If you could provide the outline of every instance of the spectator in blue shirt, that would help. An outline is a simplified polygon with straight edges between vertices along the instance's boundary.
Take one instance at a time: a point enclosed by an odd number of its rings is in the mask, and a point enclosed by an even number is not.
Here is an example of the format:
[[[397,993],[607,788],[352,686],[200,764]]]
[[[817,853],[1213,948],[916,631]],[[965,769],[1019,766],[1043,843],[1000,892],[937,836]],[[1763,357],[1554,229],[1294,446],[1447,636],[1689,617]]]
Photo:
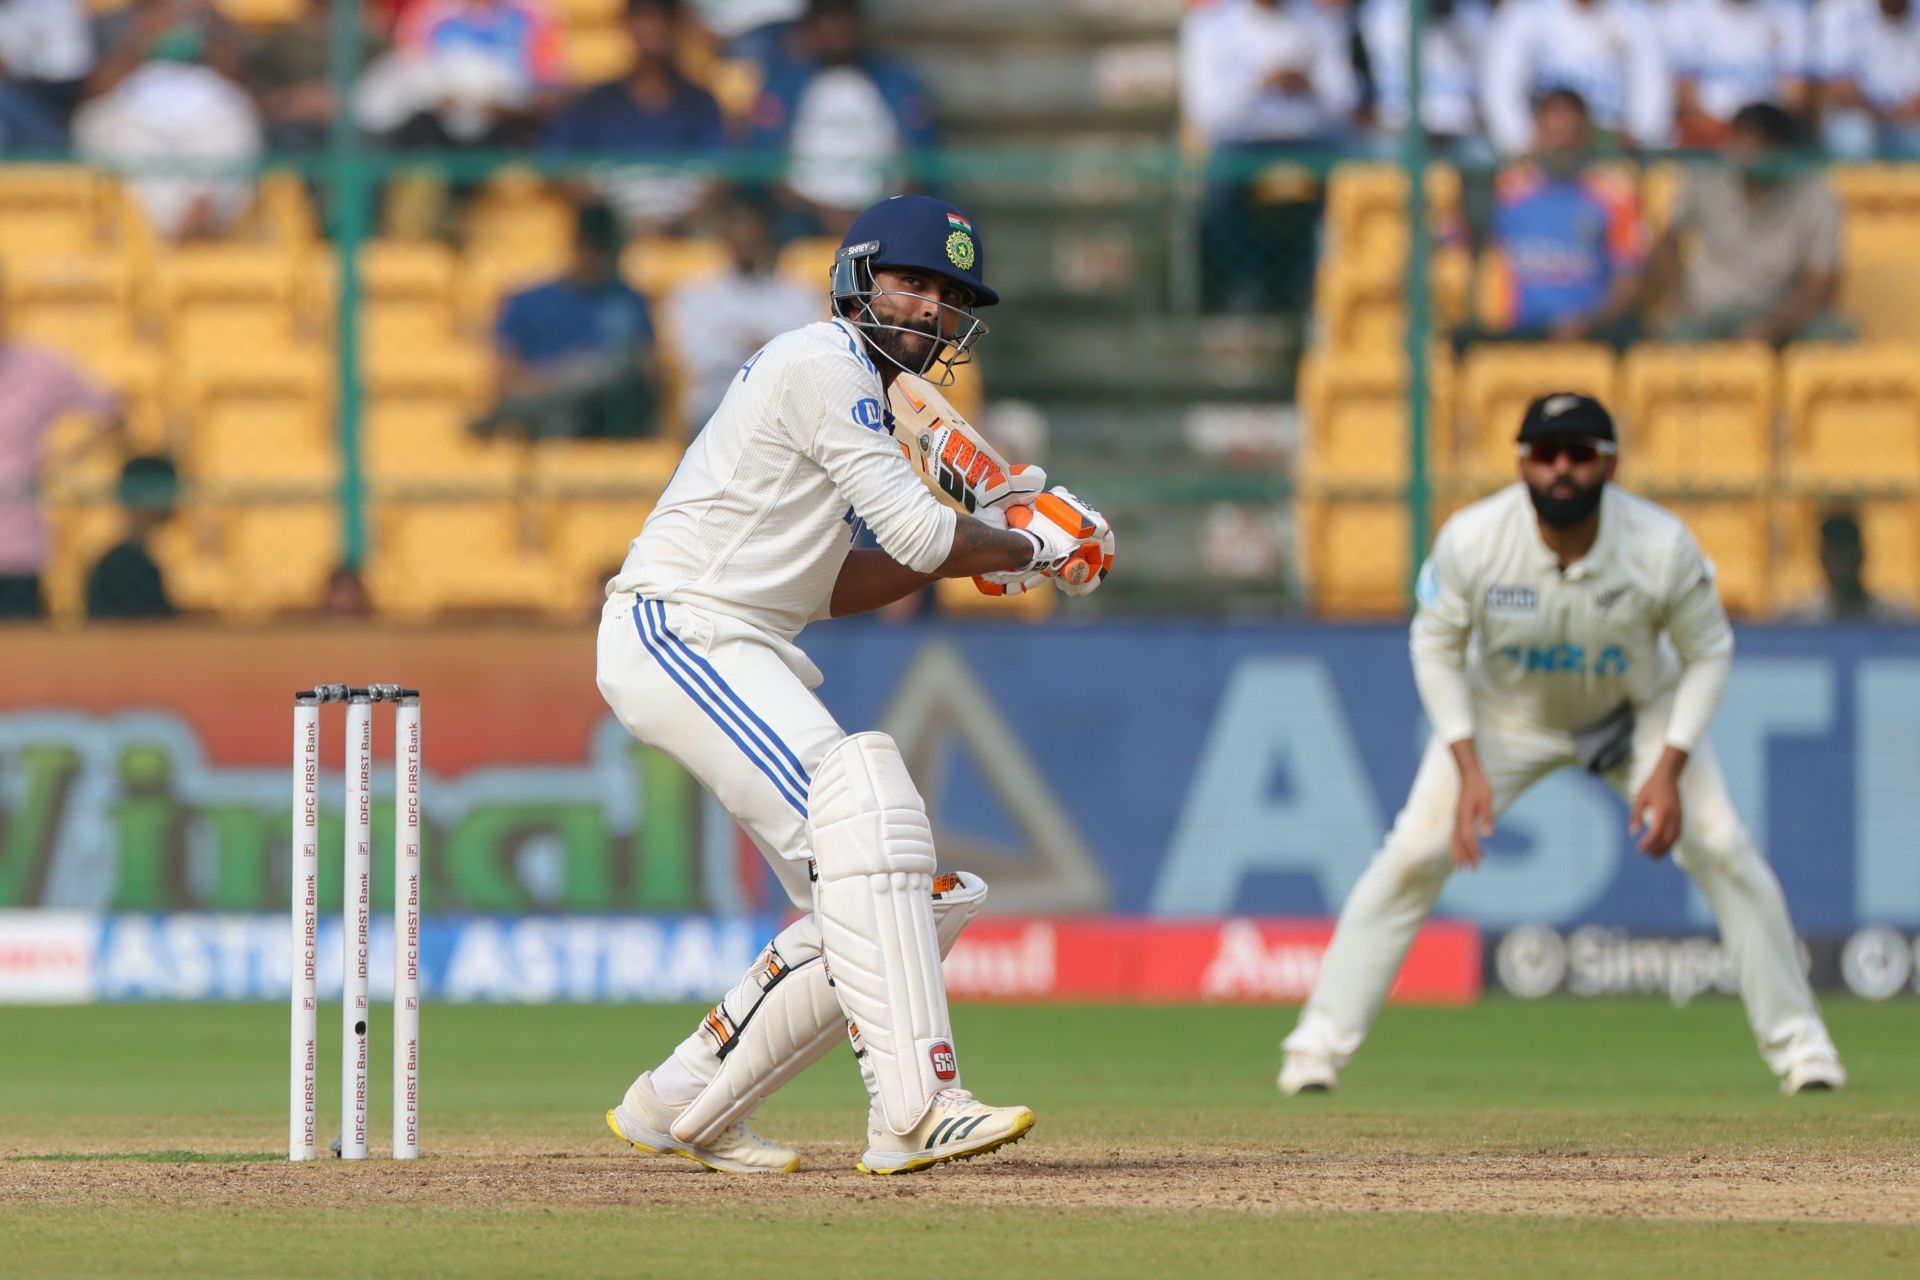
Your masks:
[[[657,428],[654,391],[657,375],[652,317],[646,300],[617,277],[617,264],[622,237],[617,216],[605,204],[589,204],[580,210],[574,261],[559,278],[511,296],[503,303],[496,325],[499,383],[499,406],[477,426],[483,431],[512,420],[536,437],[631,438],[653,434]]]
[[[656,163],[622,168],[597,179],[602,195],[619,209],[630,224],[651,229],[674,228],[692,218],[715,193],[708,168],[724,158],[729,141],[722,113],[713,95],[684,76],[678,62],[681,14],[678,0],[628,0],[628,26],[634,49],[634,63],[625,78],[591,88],[563,108],[541,136],[541,149],[550,155],[617,154],[648,158]]]
[[[1500,337],[1522,340],[1599,341],[1622,345],[1635,337],[1648,247],[1632,176],[1590,162],[1591,126],[1584,100],[1572,90],[1560,89],[1544,94],[1535,105],[1535,143],[1532,157],[1504,168],[1495,179],[1487,263],[1499,273],[1486,329],[1469,329],[1456,339]]]
[[[754,146],[761,152],[783,152],[789,161],[778,194],[785,233],[840,236],[858,211],[885,197],[907,190],[906,159],[911,153],[931,148],[936,140],[931,102],[918,76],[905,65],[878,56],[869,49],[860,0],[811,0],[798,34],[799,58],[773,70],[751,113]]]

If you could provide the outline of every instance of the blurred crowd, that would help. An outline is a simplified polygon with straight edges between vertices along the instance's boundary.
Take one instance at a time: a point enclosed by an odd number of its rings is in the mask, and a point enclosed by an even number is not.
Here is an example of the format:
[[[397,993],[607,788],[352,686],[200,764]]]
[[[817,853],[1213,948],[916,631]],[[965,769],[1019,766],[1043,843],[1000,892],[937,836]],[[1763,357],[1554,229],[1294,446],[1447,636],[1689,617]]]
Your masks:
[[[1586,103],[1595,128],[1626,148],[1709,147],[1725,142],[1740,107],[1767,102],[1792,115],[1836,157],[1920,156],[1920,12],[1907,0],[1431,0],[1421,55],[1420,121],[1440,152],[1471,161],[1524,154],[1534,145],[1533,104],[1549,90],[1571,90]],[[1409,112],[1408,0],[1201,0],[1190,7],[1181,30],[1183,116],[1187,129],[1208,147],[1290,143],[1392,146]]]
[[[904,186],[902,157],[933,142],[932,110],[913,70],[871,49],[859,0],[626,0],[614,0],[603,24],[567,30],[550,0],[369,0],[353,43],[357,74],[335,76],[331,6],[307,2],[287,21],[243,27],[211,0],[138,0],[95,19],[84,0],[0,0],[0,154],[72,150],[84,157],[170,173],[141,180],[138,195],[159,233],[174,240],[220,234],[244,212],[251,190],[242,180],[178,177],[182,162],[240,166],[266,150],[323,147],[336,127],[357,127],[374,144],[403,148],[519,148],[555,156],[608,157],[637,162],[601,178],[602,193],[635,230],[673,229],[708,211],[714,191],[697,164],[734,152],[782,158],[781,179],[771,185],[781,235],[836,234],[861,207]],[[618,74],[579,88],[579,68],[601,61]]]

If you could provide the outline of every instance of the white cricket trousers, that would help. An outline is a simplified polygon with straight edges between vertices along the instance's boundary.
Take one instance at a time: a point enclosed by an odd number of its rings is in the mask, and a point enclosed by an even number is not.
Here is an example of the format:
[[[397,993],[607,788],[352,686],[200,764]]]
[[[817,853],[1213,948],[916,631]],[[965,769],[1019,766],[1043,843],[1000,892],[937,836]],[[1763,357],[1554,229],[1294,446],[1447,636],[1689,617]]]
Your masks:
[[[1343,907],[1312,995],[1283,1049],[1318,1055],[1343,1068],[1364,1041],[1415,934],[1453,871],[1449,846],[1461,783],[1447,745],[1430,741],[1404,807]],[[1802,1059],[1835,1052],[1803,969],[1781,887],[1736,814],[1711,745],[1703,742],[1692,755],[1681,776],[1682,833],[1672,856],[1700,887],[1715,916],[1738,979],[1751,1027],[1766,1065],[1780,1075]],[[1492,789],[1496,818],[1542,777],[1576,762],[1569,733],[1518,722],[1482,704],[1477,709],[1476,748]],[[1665,700],[1638,711],[1629,761],[1606,775],[1608,784],[1629,801],[1663,751],[1669,706]]]
[[[598,635],[597,684],[610,708],[633,737],[674,757],[717,799],[765,855],[797,908],[812,910],[806,813],[813,771],[831,748],[848,736],[811,690],[820,677],[795,647],[780,644],[746,623],[691,606],[653,601],[629,592],[609,596]]]

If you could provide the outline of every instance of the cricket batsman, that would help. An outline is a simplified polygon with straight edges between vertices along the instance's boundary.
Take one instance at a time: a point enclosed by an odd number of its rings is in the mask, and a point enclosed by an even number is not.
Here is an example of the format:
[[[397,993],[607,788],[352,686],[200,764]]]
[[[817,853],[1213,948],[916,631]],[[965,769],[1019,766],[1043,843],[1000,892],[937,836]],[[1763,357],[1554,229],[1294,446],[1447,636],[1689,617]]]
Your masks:
[[[1844,1087],[1846,1078],[1803,971],[1781,888],[1736,815],[1706,732],[1727,684],[1733,644],[1710,565],[1681,519],[1611,484],[1618,459],[1614,423],[1600,401],[1562,392],[1530,403],[1518,436],[1520,482],[1458,513],[1444,525],[1418,580],[1411,646],[1417,689],[1434,731],[1404,807],[1342,910],[1313,993],[1287,1040],[1278,1084],[1284,1094],[1330,1090],[1365,1038],[1414,935],[1455,868],[1477,868],[1495,820],[1535,782],[1564,766],[1584,767],[1629,799],[1631,829],[1643,854],[1660,859],[1671,850],[1709,902],[1735,970],[1759,1051],[1787,1094]]]
[[[793,1172],[798,1156],[746,1127],[755,1108],[843,1037],[850,1039],[871,1099],[862,1171],[888,1175],[972,1157],[1020,1139],[1036,1121],[1027,1107],[984,1105],[964,1088],[940,961],[981,905],[987,886],[968,872],[938,875],[928,815],[895,742],[880,732],[847,733],[813,693],[823,677],[796,642],[807,624],[874,610],[944,577],[980,576],[994,594],[1044,583],[1086,595],[1102,577],[1070,585],[1061,567],[1094,553],[1110,566],[1113,534],[1105,519],[1032,467],[984,476],[969,516],[937,501],[893,436],[888,389],[905,372],[944,386],[986,331],[975,310],[995,303],[977,230],[957,208],[922,194],[884,200],[857,217],[832,263],[831,317],[778,336],[748,360],[685,455],[610,585],[597,642],[597,687],[630,733],[684,764],[755,841],[803,915],[774,938],[739,983],[659,1065],[639,1075],[606,1120],[632,1146],[736,1173]],[[881,549],[853,545],[869,529]]]

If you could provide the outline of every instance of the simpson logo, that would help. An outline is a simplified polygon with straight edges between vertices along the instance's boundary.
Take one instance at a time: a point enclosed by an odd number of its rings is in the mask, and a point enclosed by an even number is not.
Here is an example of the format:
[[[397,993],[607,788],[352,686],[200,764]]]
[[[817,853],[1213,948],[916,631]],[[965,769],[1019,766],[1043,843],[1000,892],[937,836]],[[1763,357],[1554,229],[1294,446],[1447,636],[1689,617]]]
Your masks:
[[[954,1052],[947,1042],[937,1042],[930,1047],[929,1055],[936,1077],[943,1082],[955,1079],[957,1075],[957,1066]]]
[[[1517,614],[1531,614],[1537,611],[1538,604],[1537,591],[1529,586],[1494,585],[1488,588],[1486,594],[1486,608],[1489,613]]]

